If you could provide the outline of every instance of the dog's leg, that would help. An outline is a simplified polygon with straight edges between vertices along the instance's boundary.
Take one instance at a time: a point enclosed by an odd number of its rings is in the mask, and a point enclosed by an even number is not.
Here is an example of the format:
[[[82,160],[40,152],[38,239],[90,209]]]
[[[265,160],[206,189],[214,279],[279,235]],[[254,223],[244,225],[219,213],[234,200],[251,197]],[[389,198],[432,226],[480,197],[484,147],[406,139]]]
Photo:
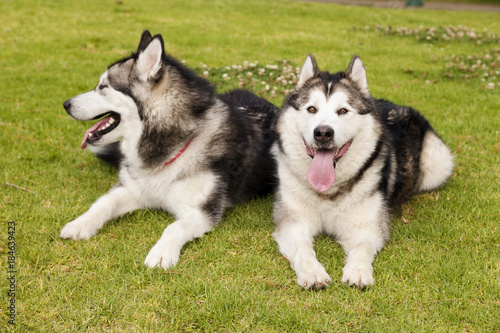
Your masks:
[[[272,235],[278,244],[279,250],[289,261],[297,276],[297,283],[304,288],[323,288],[327,286],[331,283],[331,279],[322,265],[317,259],[313,247],[314,233],[305,224],[293,223],[295,224],[282,225],[278,226],[276,230]]]
[[[354,246],[352,248],[346,249],[347,256],[345,265],[343,269],[343,273],[341,281],[351,286],[355,286],[359,288],[363,288],[374,284],[372,264],[375,255],[378,251],[371,243],[369,239],[360,239],[358,243]]]
[[[366,199],[358,206],[352,208],[348,218],[345,223],[348,227],[343,234],[338,236],[338,241],[342,246],[346,254],[346,263],[343,269],[343,273],[341,281],[351,286],[355,286],[359,288],[363,288],[374,284],[372,263],[377,252],[381,250],[388,238],[388,230],[389,216],[381,212],[386,211],[383,207],[381,196],[377,195]]]
[[[117,186],[101,197],[92,205],[88,211],[73,221],[65,225],[61,232],[60,236],[63,238],[77,240],[88,239],[97,234],[98,230],[108,221],[128,212],[141,208],[141,206],[138,201],[129,191],[125,186]]]
[[[193,210],[188,213],[184,214],[181,218],[167,227],[158,241],[150,251],[145,260],[145,265],[152,268],[158,266],[167,269],[172,266],[176,265],[179,259],[181,249],[186,243],[196,238],[202,237],[207,232],[211,231],[213,227],[213,224],[209,217],[203,212],[199,210]]]

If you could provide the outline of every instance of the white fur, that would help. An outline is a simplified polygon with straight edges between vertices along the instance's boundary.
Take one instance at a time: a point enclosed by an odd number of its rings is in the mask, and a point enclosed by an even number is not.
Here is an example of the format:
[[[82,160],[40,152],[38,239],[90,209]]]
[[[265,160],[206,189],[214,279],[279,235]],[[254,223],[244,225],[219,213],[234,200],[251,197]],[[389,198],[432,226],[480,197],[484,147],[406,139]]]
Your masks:
[[[99,84],[95,89],[72,98],[71,114],[73,118],[80,120],[90,120],[100,115],[113,111],[120,114],[121,120],[117,127],[112,131],[105,135],[98,141],[94,142],[93,146],[101,147],[111,143],[123,140],[127,136],[128,142],[138,140],[142,127],[142,123],[139,118],[137,108],[132,98],[112,88],[108,83],[108,73],[106,72],[101,76]],[[131,138],[130,135],[138,134],[136,138]],[[130,147],[125,147],[128,151]]]
[[[360,115],[348,102],[346,93],[338,90],[328,99],[320,90],[311,92],[310,105],[314,105],[318,111],[314,115],[304,110],[285,110],[278,125],[286,156],[279,153],[277,145],[272,150],[277,159],[280,183],[275,210],[276,230],[273,235],[278,244],[281,253],[289,260],[297,275],[297,283],[306,288],[329,286],[331,279],[317,259],[313,247],[314,237],[321,233],[332,234],[342,246],[346,254],[346,261],[341,281],[360,287],[372,285],[374,281],[371,264],[375,255],[383,246],[388,237],[386,228],[381,227],[380,220],[386,221],[385,208],[380,194],[374,192],[378,179],[377,174],[383,166],[375,163],[351,192],[338,196],[335,202],[319,198],[305,178],[312,159],[306,154],[303,139],[313,146],[312,130],[319,125],[330,125],[334,130],[335,144],[339,147],[354,138],[349,150],[338,163],[336,169],[337,179],[334,185],[326,194],[334,194],[345,181],[353,176],[375,148],[379,131],[377,123],[371,115]],[[349,112],[340,116],[335,112],[341,108],[347,108]]]
[[[372,113],[360,114],[349,102],[348,92],[340,84],[330,97],[325,95],[323,86],[311,91],[311,86],[305,91],[309,93],[307,102],[303,102],[303,95],[298,110],[291,106],[283,111],[278,123],[281,145],[275,144],[272,151],[277,160],[279,184],[274,211],[275,231],[273,235],[281,252],[290,262],[297,275],[297,283],[306,288],[321,288],[331,284],[331,279],[316,257],[313,247],[314,237],[322,232],[331,235],[340,243],[346,255],[346,259],[341,278],[342,282],[362,288],[374,284],[372,263],[377,252],[381,250],[389,236],[389,211],[379,187],[381,174],[386,160],[376,158],[355,183],[349,183],[375,150],[383,129]],[[431,190],[443,185],[450,176],[453,168],[453,158],[449,150],[433,131],[429,130],[424,138],[421,156],[421,179],[417,191]],[[320,193],[314,190],[305,177],[312,163],[303,141],[311,148],[337,149],[352,140],[351,145],[343,157],[335,163],[336,180],[329,190]],[[359,57],[354,56],[345,74],[363,94],[369,94],[365,70]],[[320,126],[326,126],[334,130],[333,142],[327,147],[316,144],[314,130]],[[313,59],[310,55],[302,67],[298,87],[317,74],[318,70]],[[393,189],[398,176],[392,172],[387,179],[387,189]],[[395,170],[397,162],[395,154],[388,154],[390,170]],[[381,156],[386,156],[387,147],[382,145]],[[328,87],[329,92],[332,83]]]
[[[335,184],[339,185],[343,180],[352,176],[358,168],[370,155],[375,148],[379,131],[377,122],[370,116],[359,115],[357,111],[348,104],[346,92],[340,91],[335,92],[329,99],[319,90],[311,92],[311,97],[307,105],[314,105],[319,111],[315,114],[308,113],[306,107],[298,112],[294,110],[284,112],[278,125],[284,148],[288,157],[280,162],[289,166],[290,171],[296,177],[305,181],[307,186],[306,174],[311,162],[311,158],[307,154],[305,150],[304,139],[309,146],[314,148],[313,131],[318,125],[330,125],[334,130],[334,143],[339,148],[352,139],[356,137],[346,155],[339,162],[339,166],[336,170],[337,178]],[[346,108],[350,110],[347,114],[339,115],[335,112],[341,108]],[[273,155],[280,157],[276,149]],[[336,190],[332,189],[328,193]]]
[[[313,248],[314,237],[323,232],[335,236],[336,240],[341,244],[347,256],[342,278],[343,282],[360,287],[371,285],[374,283],[371,265],[375,255],[383,246],[388,236],[386,230],[380,227],[380,219],[389,218],[383,214],[385,209],[379,194],[373,195],[371,190],[376,184],[373,179],[378,178],[368,176],[355,186],[358,191],[339,197],[334,203],[318,198],[306,181],[297,177],[284,158],[278,157],[280,185],[278,194],[279,200],[276,204],[279,210],[287,210],[287,219],[280,221],[273,235],[278,244],[281,253],[289,260],[297,275],[297,283],[306,288],[327,286],[331,281],[323,267],[317,260]],[[369,171],[374,173],[379,172],[381,165]]]
[[[72,101],[72,109],[76,113],[75,118],[86,120],[111,110],[121,114],[121,121],[117,128],[102,137],[96,145],[105,145],[119,140],[127,168],[120,168],[120,183],[96,201],[87,212],[65,226],[61,232],[61,237],[77,240],[88,239],[95,235],[106,222],[133,210],[144,208],[162,209],[173,213],[177,220],[166,228],[156,245],[151,249],[144,262],[149,267],[157,266],[166,269],[177,263],[183,245],[211,230],[213,226],[202,207],[214,189],[217,179],[217,175],[207,172],[202,173],[188,166],[200,164],[205,156],[199,152],[204,150],[206,144],[218,129],[218,125],[228,116],[221,112],[207,112],[207,124],[212,124],[203,127],[197,137],[191,141],[189,148],[173,163],[154,170],[142,168],[142,163],[138,155],[137,148],[142,130],[142,123],[139,118],[136,107],[131,98],[109,87],[102,89],[97,88],[90,92],[75,97]],[[106,72],[101,78],[101,84],[105,84],[107,79]],[[222,108],[219,104],[215,104],[214,110]]]
[[[428,131],[424,137],[420,163],[421,171],[423,175],[419,188],[420,191],[429,191],[441,187],[448,180],[452,173],[454,164],[453,161],[453,157],[449,149],[437,135],[432,131]]]
[[[365,68],[364,67],[362,62],[360,58],[356,58],[354,61],[350,75],[351,80],[352,80],[357,84],[361,91],[365,94],[369,92],[368,85]]]
[[[306,59],[302,67],[300,72],[298,81],[297,86],[298,87],[302,86],[305,82],[314,76],[315,72],[314,66],[314,62],[313,58],[309,55]]]
[[[97,234],[98,230],[102,228],[105,223],[110,220],[135,209],[141,208],[141,204],[133,194],[125,187],[115,187],[106,194],[98,199],[90,208],[87,212],[71,222],[65,225],[61,232],[61,238],[70,238],[74,240],[81,240],[88,239]]]
[[[162,63],[161,59],[163,52],[162,44],[159,39],[154,38],[149,44],[144,51],[140,52],[137,62],[137,69],[139,73],[139,77],[141,80],[146,81],[150,78],[156,75],[157,72],[161,69]]]
[[[334,144],[339,148],[354,137],[362,128],[368,125],[366,121],[371,121],[370,117],[364,117],[359,115],[348,103],[348,96],[344,91],[340,90],[336,91],[333,95],[328,98],[321,90],[316,90],[311,93],[309,102],[303,110],[300,110],[296,124],[298,129],[303,135],[303,137],[309,146],[315,148],[314,134],[314,129],[321,125],[326,125],[330,127],[334,130]],[[316,114],[307,113],[307,107],[311,105],[317,109]],[[343,108],[347,108],[350,112],[340,115],[336,112]]]

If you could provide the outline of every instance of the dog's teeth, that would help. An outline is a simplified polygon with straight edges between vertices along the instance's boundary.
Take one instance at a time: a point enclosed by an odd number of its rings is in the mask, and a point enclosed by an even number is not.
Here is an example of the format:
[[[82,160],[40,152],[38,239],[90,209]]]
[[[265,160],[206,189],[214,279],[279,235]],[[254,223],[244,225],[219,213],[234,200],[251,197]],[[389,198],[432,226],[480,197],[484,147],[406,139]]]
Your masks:
[[[109,124],[113,124],[115,121],[114,117],[113,119],[112,117],[109,121]]]
[[[94,134],[90,133],[88,134],[88,138],[89,138]]]
[[[110,123],[107,123],[104,128],[106,128],[110,127]]]

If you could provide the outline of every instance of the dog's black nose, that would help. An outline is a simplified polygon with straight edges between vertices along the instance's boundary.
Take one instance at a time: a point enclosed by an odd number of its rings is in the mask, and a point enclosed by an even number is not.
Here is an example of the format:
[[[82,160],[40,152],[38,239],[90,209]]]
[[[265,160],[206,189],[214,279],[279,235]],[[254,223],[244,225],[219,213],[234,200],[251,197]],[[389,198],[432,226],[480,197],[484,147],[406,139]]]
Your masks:
[[[329,126],[318,126],[318,127],[314,129],[314,137],[318,142],[323,143],[327,143],[329,142],[333,139],[334,135],[334,130]]]
[[[66,100],[63,104],[63,106],[67,112],[68,112],[71,106],[71,99]]]

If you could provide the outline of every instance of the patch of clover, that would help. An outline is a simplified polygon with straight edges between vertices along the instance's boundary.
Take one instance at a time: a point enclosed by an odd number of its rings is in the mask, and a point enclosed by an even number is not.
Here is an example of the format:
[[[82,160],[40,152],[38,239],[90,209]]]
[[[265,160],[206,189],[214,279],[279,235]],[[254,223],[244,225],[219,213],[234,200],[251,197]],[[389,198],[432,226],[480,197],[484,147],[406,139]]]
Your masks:
[[[500,36],[488,31],[487,29],[479,30],[460,25],[456,26],[448,25],[450,26],[428,27],[421,26],[412,28],[406,27],[397,27],[376,25],[372,27],[367,25],[363,28],[352,27],[352,30],[357,31],[373,31],[382,33],[384,35],[406,36],[415,38],[418,41],[428,42],[447,41],[460,41],[471,42],[479,45],[500,43]]]
[[[194,69],[197,73],[208,79],[218,87],[229,88],[243,88],[254,92],[266,99],[275,98],[281,95],[285,96],[291,92],[297,84],[300,68],[294,66],[286,60],[275,61],[273,64],[260,65],[258,61],[244,61],[243,64],[221,67],[211,68],[207,65],[202,63],[200,68]]]
[[[454,26],[425,27],[421,26],[412,28],[406,27],[397,27],[376,25],[372,26],[366,26],[362,28],[352,27],[352,31],[370,31],[382,33],[383,36],[390,36],[413,37],[418,41],[430,44],[437,42],[451,42],[455,41],[472,43],[478,46],[489,45],[495,46],[493,49],[485,50],[483,54],[463,55],[452,55],[444,66],[443,75],[448,78],[459,78],[468,80],[479,79],[482,85],[487,89],[493,90],[496,86],[500,86],[499,66],[500,62],[499,53],[500,48],[495,45],[500,45],[500,36],[489,31],[487,29],[479,30],[462,25]],[[432,84],[432,81],[426,79],[426,84]],[[424,78],[428,75],[424,74]]]
[[[450,60],[446,65],[446,71],[444,75],[449,78],[460,77],[470,80],[476,78],[480,78],[481,82],[486,88],[491,90],[500,85],[500,46],[491,50],[486,50],[484,54],[462,55],[458,55],[452,54]]]

